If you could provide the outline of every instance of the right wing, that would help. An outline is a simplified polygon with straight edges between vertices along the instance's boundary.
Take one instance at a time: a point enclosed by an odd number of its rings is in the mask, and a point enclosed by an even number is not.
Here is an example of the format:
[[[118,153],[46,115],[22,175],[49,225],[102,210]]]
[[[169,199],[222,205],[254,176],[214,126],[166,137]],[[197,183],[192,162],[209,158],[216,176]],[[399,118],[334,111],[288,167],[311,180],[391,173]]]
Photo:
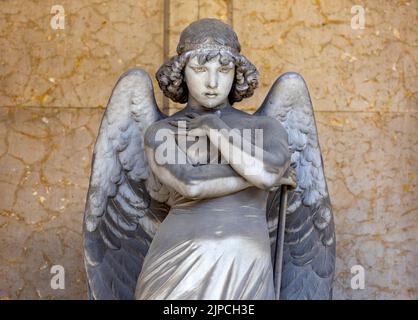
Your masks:
[[[94,150],[89,188],[86,201],[83,230],[85,263],[88,281],[89,299],[134,299],[135,288],[140,271],[151,241],[159,225],[170,209],[165,203],[168,193],[154,178],[149,170],[144,150],[144,134],[148,126],[164,117],[156,105],[151,79],[143,69],[132,69],[121,76],[113,91],[102,120]],[[147,192],[152,188],[152,196]]]

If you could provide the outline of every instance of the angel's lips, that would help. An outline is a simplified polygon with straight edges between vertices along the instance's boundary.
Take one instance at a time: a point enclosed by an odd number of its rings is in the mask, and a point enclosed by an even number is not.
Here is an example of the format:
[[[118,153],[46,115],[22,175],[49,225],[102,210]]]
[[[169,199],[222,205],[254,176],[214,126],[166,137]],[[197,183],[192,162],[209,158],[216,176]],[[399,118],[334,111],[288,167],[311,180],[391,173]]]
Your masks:
[[[214,93],[205,93],[204,95],[209,98],[214,98],[218,96],[218,94]]]

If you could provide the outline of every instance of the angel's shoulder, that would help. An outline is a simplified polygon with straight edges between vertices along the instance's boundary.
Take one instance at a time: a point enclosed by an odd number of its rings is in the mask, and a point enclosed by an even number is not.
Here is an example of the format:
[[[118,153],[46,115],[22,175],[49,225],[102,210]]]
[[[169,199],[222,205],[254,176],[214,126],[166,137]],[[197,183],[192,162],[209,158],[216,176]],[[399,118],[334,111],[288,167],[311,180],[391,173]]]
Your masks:
[[[257,120],[256,127],[263,130],[263,135],[265,140],[268,144],[272,143],[275,144],[279,141],[288,141],[288,134],[286,130],[280,122],[276,119],[268,116],[260,115],[253,115],[256,122]]]
[[[269,116],[263,115],[254,115],[254,117],[260,126],[266,129],[270,129],[276,131],[276,130],[281,131],[285,131],[284,127],[282,126],[281,122],[274,118]]]
[[[173,132],[173,128],[169,123],[169,118],[165,118],[155,122],[150,125],[149,126],[145,132],[144,139],[145,143],[150,146],[156,146],[157,142],[161,142],[161,136],[170,136]]]

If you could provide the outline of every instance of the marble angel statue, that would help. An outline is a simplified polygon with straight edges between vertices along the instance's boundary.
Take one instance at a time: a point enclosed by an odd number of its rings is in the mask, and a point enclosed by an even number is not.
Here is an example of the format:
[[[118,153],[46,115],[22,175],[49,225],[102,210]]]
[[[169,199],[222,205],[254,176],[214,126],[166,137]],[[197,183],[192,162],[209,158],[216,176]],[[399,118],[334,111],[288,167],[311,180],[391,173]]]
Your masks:
[[[331,299],[335,263],[335,238],[333,216],[325,179],[312,106],[307,87],[302,77],[295,73],[285,73],[276,80],[260,108],[253,115],[240,111],[233,104],[251,96],[258,84],[257,68],[242,55],[237,36],[230,26],[216,19],[202,19],[189,25],[181,34],[176,55],[160,67],[156,76],[163,93],[173,101],[186,104],[184,109],[170,116],[164,115],[157,106],[150,77],[141,69],[133,69],[122,75],[114,88],[103,117],[95,146],[84,218],[84,248],[89,297],[96,299]]]

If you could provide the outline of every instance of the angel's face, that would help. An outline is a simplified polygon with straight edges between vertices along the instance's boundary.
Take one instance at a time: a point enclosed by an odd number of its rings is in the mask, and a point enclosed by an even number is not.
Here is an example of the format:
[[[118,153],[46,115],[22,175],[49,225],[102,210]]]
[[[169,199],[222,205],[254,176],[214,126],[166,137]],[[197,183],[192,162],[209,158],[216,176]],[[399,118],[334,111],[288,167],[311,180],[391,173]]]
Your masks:
[[[211,109],[228,102],[228,96],[233,84],[235,73],[235,67],[232,61],[226,65],[222,65],[219,60],[219,55],[203,64],[199,64],[197,57],[194,57],[189,60],[184,70],[185,79],[189,92],[189,97],[188,101],[191,106],[205,107]]]

